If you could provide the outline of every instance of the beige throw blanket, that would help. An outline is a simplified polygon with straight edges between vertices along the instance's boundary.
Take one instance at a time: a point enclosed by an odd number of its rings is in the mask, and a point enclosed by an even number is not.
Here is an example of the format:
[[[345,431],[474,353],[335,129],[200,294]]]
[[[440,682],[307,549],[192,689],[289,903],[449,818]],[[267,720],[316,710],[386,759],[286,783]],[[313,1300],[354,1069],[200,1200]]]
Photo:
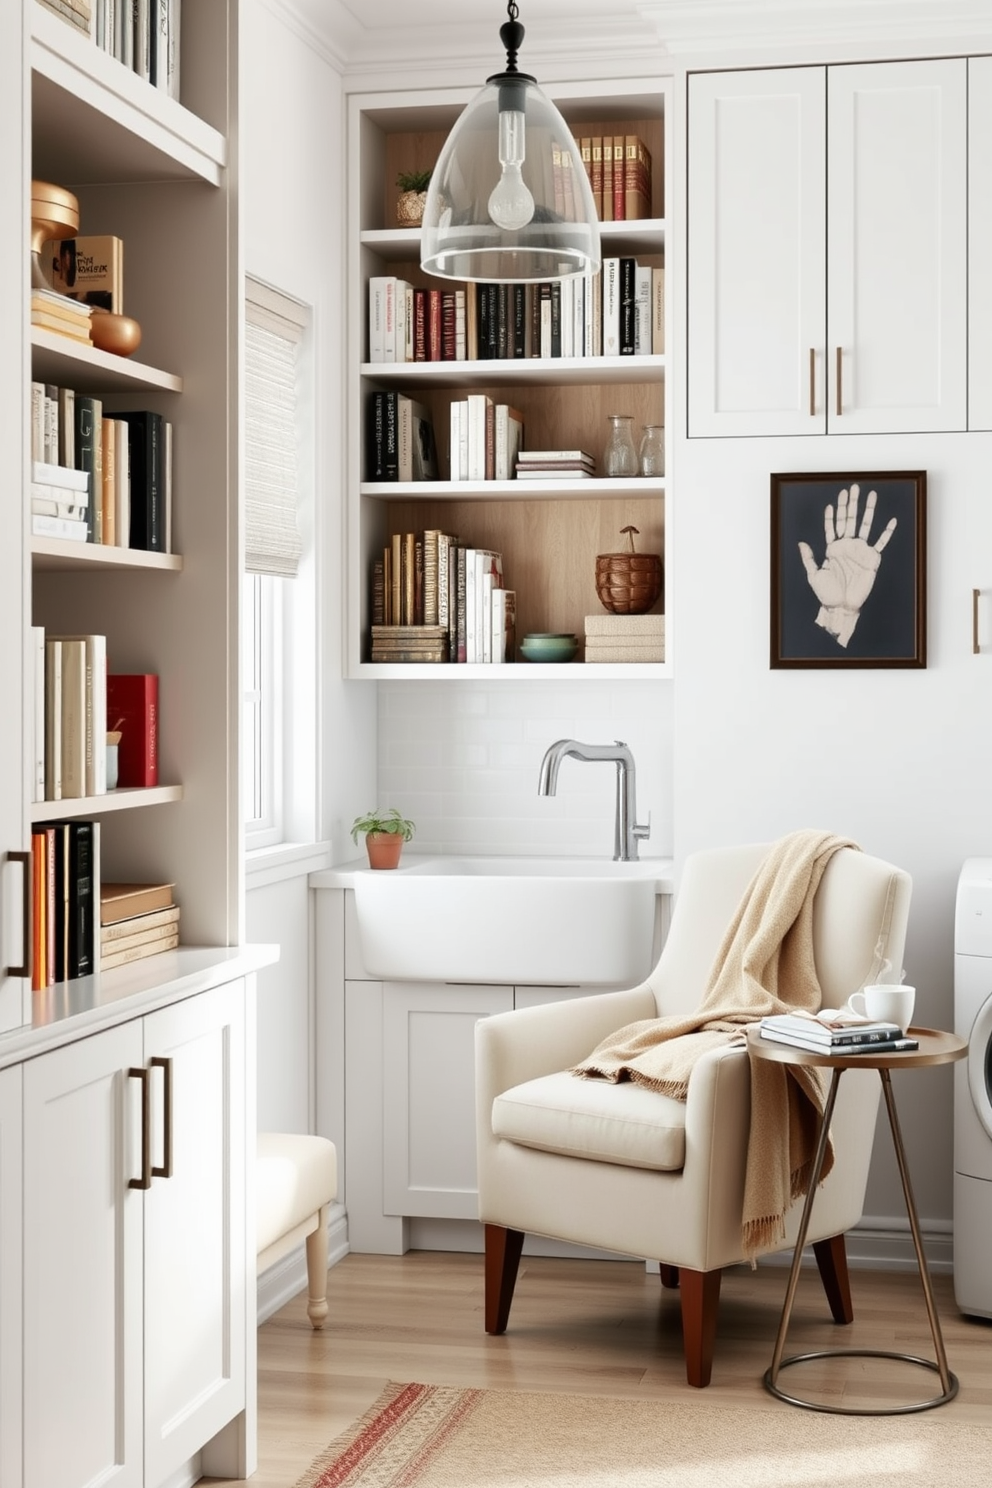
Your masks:
[[[629,1079],[684,1101],[695,1060],[712,1048],[745,1041],[744,1028],[764,1016],[821,1007],[821,992],[815,970],[812,933],[813,897],[832,853],[857,844],[827,833],[809,830],[792,833],[772,845],[746,890],[717,955],[707,989],[695,1013],[634,1022],[612,1034],[572,1071],[577,1075],[614,1081]],[[752,1257],[784,1236],[784,1214],[794,1200],[807,1192],[825,1086],[821,1071],[751,1060],[751,1118],[746,1168],[742,1235],[744,1254]],[[822,1176],[829,1172],[834,1157],[828,1149]]]

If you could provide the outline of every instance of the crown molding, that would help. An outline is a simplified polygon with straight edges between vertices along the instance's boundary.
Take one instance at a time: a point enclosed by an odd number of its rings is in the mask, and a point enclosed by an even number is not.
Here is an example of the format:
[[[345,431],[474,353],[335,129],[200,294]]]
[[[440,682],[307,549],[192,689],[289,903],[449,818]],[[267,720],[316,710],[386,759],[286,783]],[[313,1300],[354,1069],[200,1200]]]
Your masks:
[[[303,8],[292,0],[254,0],[255,4],[268,11],[319,57],[339,73],[344,73],[351,50],[362,31],[350,10],[339,0],[320,0],[320,25],[314,24],[315,11],[312,6]]]
[[[852,46],[887,45],[925,50],[928,43],[938,42],[944,47],[961,39],[992,38],[992,8],[987,0],[639,0],[636,6],[639,16],[652,27],[669,53],[754,51],[770,52],[810,44],[818,52],[830,45]]]

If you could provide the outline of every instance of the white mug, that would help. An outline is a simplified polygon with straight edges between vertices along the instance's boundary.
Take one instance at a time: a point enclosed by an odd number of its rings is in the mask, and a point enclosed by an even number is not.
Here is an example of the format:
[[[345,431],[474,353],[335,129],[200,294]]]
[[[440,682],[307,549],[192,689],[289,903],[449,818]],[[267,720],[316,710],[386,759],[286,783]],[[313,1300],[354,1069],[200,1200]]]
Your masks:
[[[915,1001],[915,987],[906,985],[877,984],[865,986],[862,990],[852,994],[847,1005],[853,1011],[874,1021],[894,1023],[905,1031],[911,1024]]]

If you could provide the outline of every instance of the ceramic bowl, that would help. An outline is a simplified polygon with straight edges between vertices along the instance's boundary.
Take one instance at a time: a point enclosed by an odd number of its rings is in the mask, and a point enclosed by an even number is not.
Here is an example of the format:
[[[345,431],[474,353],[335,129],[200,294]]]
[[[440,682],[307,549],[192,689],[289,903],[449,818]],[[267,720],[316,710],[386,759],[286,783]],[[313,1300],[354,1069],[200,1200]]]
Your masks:
[[[90,323],[90,337],[94,346],[106,352],[124,356],[130,356],[140,345],[142,333],[139,323],[130,317],[94,308]]]
[[[520,651],[526,661],[533,662],[568,662],[573,659],[578,648],[578,642],[574,633],[533,633],[524,637],[520,645]]]

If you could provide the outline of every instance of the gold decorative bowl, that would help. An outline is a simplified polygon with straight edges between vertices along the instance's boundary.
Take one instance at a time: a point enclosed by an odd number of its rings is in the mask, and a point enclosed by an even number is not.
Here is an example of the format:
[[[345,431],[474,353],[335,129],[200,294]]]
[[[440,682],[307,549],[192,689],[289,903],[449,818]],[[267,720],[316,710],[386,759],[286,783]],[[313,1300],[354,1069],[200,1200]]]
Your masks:
[[[129,356],[139,348],[142,335],[140,324],[133,318],[94,307],[90,323],[90,337],[94,346],[106,352],[123,356]]]

